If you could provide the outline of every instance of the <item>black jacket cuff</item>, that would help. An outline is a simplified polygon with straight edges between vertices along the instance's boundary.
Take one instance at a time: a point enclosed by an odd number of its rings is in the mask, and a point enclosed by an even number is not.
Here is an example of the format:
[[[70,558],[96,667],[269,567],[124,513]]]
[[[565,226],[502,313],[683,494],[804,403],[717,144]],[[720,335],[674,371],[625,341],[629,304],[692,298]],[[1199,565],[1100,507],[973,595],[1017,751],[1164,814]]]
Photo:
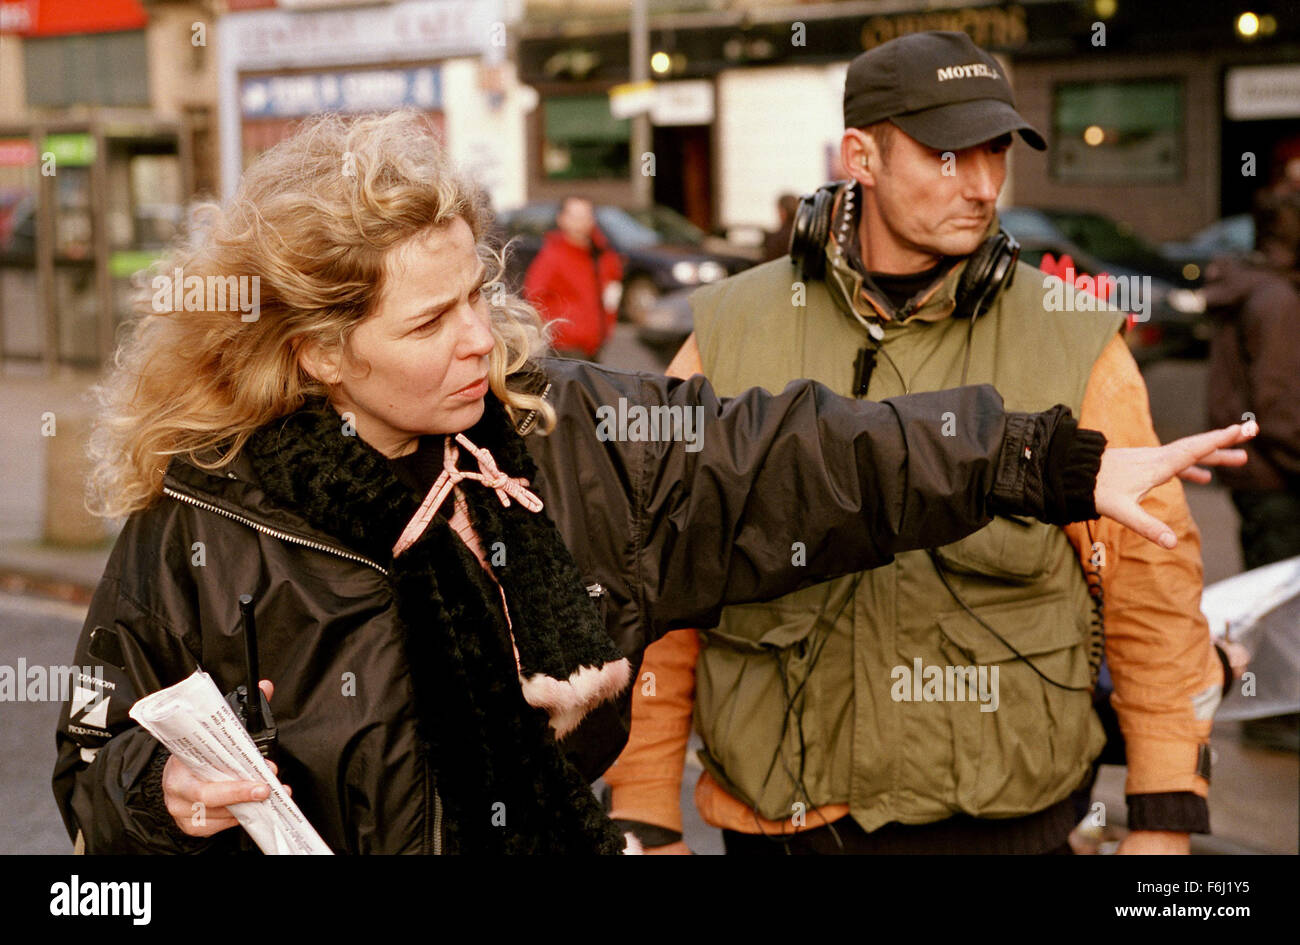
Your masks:
[[[158,824],[171,842],[185,852],[198,852],[212,845],[213,837],[194,837],[182,832],[166,806],[162,785],[163,771],[172,754],[164,747],[159,744],[149,764],[141,774],[139,785],[140,795],[146,811],[154,823]]]
[[[1157,830],[1184,833],[1210,834],[1208,807],[1206,799],[1192,792],[1169,792],[1149,794],[1127,795],[1126,800],[1128,808],[1128,826],[1130,830]]]
[[[994,514],[1029,515],[1047,523],[1059,525],[1095,518],[1095,484],[1106,440],[1100,432],[1079,428],[1068,407],[1059,405],[1040,413],[1008,412],[1005,433],[989,507]]]
[[[1097,518],[1095,496],[1096,480],[1106,443],[1105,436],[1097,431],[1079,428],[1077,421],[1067,414],[1061,420],[1052,439],[1045,473],[1048,521],[1054,525]]]
[[[616,819],[614,823],[621,832],[634,834],[645,849],[663,846],[681,841],[683,837],[681,833],[677,831],[640,821]]]

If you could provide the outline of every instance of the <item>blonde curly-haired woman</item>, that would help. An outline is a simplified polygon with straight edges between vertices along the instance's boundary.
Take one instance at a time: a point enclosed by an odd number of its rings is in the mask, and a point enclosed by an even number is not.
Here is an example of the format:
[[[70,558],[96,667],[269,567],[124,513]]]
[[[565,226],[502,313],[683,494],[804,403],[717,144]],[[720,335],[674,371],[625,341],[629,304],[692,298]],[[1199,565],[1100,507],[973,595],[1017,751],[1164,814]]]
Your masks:
[[[227,206],[207,208],[188,241],[161,265],[100,392],[102,411],[92,443],[94,508],[126,521],[86,619],[76,662],[103,665],[110,696],[103,719],[63,707],[54,788],[67,828],[91,852],[189,853],[240,849],[229,804],[265,798],[265,785],[201,782],[126,715],[134,700],[202,668],[226,691],[240,683],[244,666],[238,596],[253,596],[262,669],[278,729],[278,773],[327,844],[338,853],[621,852],[626,844],[589,789],[625,740],[627,684],[646,644],[674,627],[708,625],[723,605],[771,597],[888,560],[896,551],[960,539],[1000,512],[1064,521],[1111,513],[1158,539],[1164,526],[1144,519],[1135,502],[1146,489],[1196,460],[1237,463],[1239,427],[1154,451],[1103,452],[1101,435],[1078,429],[1063,407],[1040,414],[1006,413],[992,388],[972,388],[875,404],[846,400],[811,382],[720,402],[701,377],[684,382],[544,357],[546,339],[535,311],[496,285],[501,259],[487,244],[488,220],[478,191],[446,164],[440,145],[419,117],[404,113],[356,119],[318,118],[250,166]],[[957,416],[959,436],[941,435],[941,416]],[[806,556],[792,564],[792,542],[802,542]]]

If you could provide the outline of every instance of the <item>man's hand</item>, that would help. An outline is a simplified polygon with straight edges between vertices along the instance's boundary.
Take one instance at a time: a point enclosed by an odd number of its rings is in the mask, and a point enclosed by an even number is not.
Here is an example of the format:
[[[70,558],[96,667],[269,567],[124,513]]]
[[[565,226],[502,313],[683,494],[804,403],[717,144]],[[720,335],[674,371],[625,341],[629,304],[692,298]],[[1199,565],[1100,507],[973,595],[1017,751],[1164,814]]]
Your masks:
[[[1115,852],[1119,854],[1179,855],[1188,855],[1190,851],[1190,836],[1186,833],[1146,830],[1148,831],[1132,831],[1121,841]]]
[[[1228,640],[1220,640],[1215,643],[1225,653],[1234,680],[1242,678],[1251,658],[1250,652],[1243,646],[1236,642]]]
[[[1148,491],[1175,476],[1203,484],[1211,481],[1211,473],[1202,466],[1241,466],[1248,460],[1245,450],[1228,448],[1254,437],[1258,432],[1258,426],[1254,421],[1183,438],[1160,447],[1140,448],[1113,448],[1104,451],[1095,487],[1095,502],[1098,513],[1114,520],[1146,538],[1168,549],[1174,548],[1177,542],[1174,532],[1165,524],[1143,510],[1138,503]]]

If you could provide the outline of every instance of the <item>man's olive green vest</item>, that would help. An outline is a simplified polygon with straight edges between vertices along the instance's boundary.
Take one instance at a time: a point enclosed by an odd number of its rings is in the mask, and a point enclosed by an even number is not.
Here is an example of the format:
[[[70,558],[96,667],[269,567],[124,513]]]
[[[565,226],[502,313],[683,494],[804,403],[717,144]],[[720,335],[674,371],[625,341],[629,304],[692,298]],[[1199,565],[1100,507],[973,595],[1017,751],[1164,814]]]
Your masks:
[[[697,670],[697,721],[705,746],[704,763],[721,784],[767,819],[780,820],[827,804],[848,803],[857,822],[868,832],[890,822],[929,823],[959,813],[995,818],[1029,814],[1065,798],[1082,780],[1105,739],[1091,704],[1089,650],[1091,604],[1078,557],[1060,527],[1001,517],[973,536],[939,550],[949,584],[997,635],[980,625],[948,591],[926,551],[903,553],[887,566],[805,589],[772,602],[727,608],[718,627],[704,632]],[[856,353],[869,343],[867,328],[847,307],[872,313],[859,296],[860,279],[841,257],[828,255],[829,281],[802,283],[788,256],[693,294],[695,328],[705,374],[724,397],[755,385],[779,392],[792,379],[813,377],[841,394],[851,394]],[[1092,366],[1123,320],[1117,312],[1046,311],[1044,274],[1022,263],[1011,288],[973,326],[967,383],[993,383],[1011,411],[1038,411],[1063,402],[1078,415]],[[960,264],[905,322],[887,322],[867,396],[872,400],[959,386],[971,321],[950,317]],[[1054,286],[1056,296],[1075,309],[1073,289]]]

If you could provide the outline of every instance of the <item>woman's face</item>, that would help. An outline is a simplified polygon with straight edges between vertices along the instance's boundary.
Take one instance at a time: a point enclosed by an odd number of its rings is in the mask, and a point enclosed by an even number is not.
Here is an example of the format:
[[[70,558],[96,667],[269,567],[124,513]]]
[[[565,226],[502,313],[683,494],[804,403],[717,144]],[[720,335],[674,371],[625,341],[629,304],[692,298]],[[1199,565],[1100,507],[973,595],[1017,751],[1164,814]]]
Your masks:
[[[390,250],[385,261],[385,287],[373,312],[357,325],[351,336],[351,357],[336,351],[312,354],[303,361],[311,374],[331,384],[331,401],[341,413],[353,413],[357,434],[370,445],[391,458],[414,451],[419,435],[461,432],[476,423],[483,414],[489,359],[494,340],[489,328],[489,308],[482,289],[487,272],[476,254],[472,230],[459,216],[445,226],[434,228]]]

